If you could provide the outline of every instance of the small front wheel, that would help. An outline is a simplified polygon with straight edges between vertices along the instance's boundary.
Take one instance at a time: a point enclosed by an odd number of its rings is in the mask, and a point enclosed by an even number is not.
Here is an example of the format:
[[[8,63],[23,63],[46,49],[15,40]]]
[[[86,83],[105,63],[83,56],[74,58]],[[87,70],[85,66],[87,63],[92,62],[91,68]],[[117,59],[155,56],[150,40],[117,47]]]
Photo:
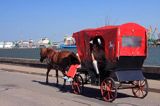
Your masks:
[[[75,94],[81,94],[83,91],[83,85],[84,85],[82,76],[78,74],[74,76],[76,77],[73,78],[72,85],[72,89]]]
[[[101,91],[101,94],[104,100],[108,102],[110,102],[114,101],[117,96],[117,88],[116,88],[114,80],[111,78],[107,78],[103,80],[100,87]]]

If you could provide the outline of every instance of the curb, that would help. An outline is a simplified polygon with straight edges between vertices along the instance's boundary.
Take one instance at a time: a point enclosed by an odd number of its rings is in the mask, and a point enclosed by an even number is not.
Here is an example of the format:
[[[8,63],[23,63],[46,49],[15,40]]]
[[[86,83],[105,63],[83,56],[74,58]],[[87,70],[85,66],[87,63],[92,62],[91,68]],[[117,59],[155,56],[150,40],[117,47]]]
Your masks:
[[[46,63],[42,63],[37,59],[31,59],[17,58],[12,58],[0,57],[0,63],[14,64],[22,65],[34,67],[42,68],[46,68]]]
[[[47,67],[46,63],[42,63],[38,60],[40,59],[32,59],[18,58],[14,58],[0,57],[0,63],[15,64],[20,65],[31,66],[31,67],[46,68]],[[143,72],[146,73],[159,74],[160,76],[160,66],[153,66],[147,65],[143,65]]]
[[[33,72],[23,71],[11,69],[3,68],[0,69],[8,72],[17,72],[27,74],[31,74],[35,75],[46,76],[46,74],[44,73],[39,73]],[[52,77],[54,75],[49,74],[49,77]]]

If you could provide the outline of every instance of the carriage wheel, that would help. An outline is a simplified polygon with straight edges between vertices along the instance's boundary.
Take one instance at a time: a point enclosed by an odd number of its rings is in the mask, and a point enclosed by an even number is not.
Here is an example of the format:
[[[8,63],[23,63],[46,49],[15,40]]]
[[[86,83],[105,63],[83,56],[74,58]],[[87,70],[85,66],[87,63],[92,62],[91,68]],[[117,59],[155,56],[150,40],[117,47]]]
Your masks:
[[[148,83],[146,79],[138,81],[136,81],[132,82],[134,83],[132,84],[136,86],[132,88],[132,91],[134,95],[135,96],[139,98],[143,98],[147,96],[148,92]]]
[[[72,82],[72,88],[74,93],[77,94],[81,94],[83,90],[83,85],[84,85],[82,76],[78,74],[74,77],[74,78]]]
[[[114,80],[111,78],[106,78],[106,80],[105,78],[101,84],[100,88],[101,90],[101,94],[104,100],[108,102],[110,102],[114,101],[117,96],[117,88],[116,88]]]

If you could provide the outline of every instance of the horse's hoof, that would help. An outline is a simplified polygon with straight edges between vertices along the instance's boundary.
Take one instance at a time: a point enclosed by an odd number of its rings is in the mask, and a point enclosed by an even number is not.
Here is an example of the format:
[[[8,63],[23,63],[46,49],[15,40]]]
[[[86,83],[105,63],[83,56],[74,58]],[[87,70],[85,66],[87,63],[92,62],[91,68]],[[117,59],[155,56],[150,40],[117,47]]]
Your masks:
[[[48,84],[48,81],[46,81],[46,84]]]
[[[56,87],[60,86],[58,85],[60,84],[56,84]]]
[[[68,91],[67,90],[63,88],[60,88],[60,91],[64,93]]]
[[[65,92],[66,90],[65,86],[62,86],[60,89],[60,91]]]
[[[66,93],[68,91],[65,89],[61,92]]]

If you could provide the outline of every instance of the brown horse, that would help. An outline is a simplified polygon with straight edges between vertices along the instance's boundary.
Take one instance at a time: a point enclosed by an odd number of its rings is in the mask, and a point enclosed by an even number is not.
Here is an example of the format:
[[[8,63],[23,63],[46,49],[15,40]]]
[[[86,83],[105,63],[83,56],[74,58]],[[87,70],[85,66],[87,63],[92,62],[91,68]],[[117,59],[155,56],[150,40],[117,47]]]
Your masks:
[[[47,66],[46,81],[47,85],[48,83],[48,76],[51,69],[55,69],[56,70],[57,86],[59,82],[58,79],[58,71],[59,69],[62,73],[64,77],[66,75],[65,72],[70,65],[75,64],[80,64],[80,63],[75,53],[68,51],[57,51],[51,48],[41,48],[40,51],[40,61],[43,62],[45,58],[47,61]],[[64,82],[63,86],[65,85],[66,81],[65,79]]]

